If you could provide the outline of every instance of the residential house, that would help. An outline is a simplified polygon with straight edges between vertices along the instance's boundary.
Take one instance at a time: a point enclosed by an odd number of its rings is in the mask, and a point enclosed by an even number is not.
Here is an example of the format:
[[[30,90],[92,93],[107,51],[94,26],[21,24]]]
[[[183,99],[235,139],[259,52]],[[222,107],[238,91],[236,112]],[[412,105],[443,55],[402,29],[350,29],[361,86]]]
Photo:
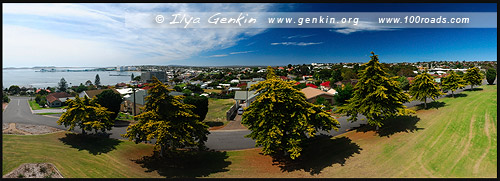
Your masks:
[[[104,89],[92,90],[88,90],[84,91],[79,94],[79,97],[82,98],[85,96],[86,96],[91,99],[92,98],[97,95],[101,93],[106,90],[111,90],[116,93],[121,94],[120,92],[113,88],[111,89]]]
[[[52,93],[46,96],[47,102],[49,107],[59,107],[63,105],[66,101],[70,99],[74,99],[74,97],[69,94],[65,92],[59,92],[57,93]]]
[[[330,85],[330,81],[327,81],[320,84],[320,86],[321,90],[326,91],[330,89],[331,88]]]
[[[327,92],[315,88],[309,87],[307,87],[301,90],[305,95],[307,101],[313,103],[315,103],[318,97],[322,97],[325,98],[332,106],[334,103],[334,94]]]
[[[247,107],[249,106],[251,102],[253,102],[258,94],[256,91],[235,91],[234,101],[235,100],[237,101],[239,105],[244,104],[246,108]]]

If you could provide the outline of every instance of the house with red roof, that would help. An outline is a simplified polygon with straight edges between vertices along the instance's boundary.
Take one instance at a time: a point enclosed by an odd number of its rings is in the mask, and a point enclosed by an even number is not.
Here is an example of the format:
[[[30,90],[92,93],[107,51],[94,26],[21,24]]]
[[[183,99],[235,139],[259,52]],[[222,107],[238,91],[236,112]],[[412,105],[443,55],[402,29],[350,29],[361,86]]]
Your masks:
[[[327,82],[324,82],[320,84],[320,88],[325,91],[330,89],[331,88],[330,85],[330,81],[325,81]]]
[[[319,87],[313,84],[309,83],[305,85],[308,87],[317,88]]]
[[[46,96],[47,102],[50,108],[51,107],[60,107],[65,102],[69,99],[74,99],[74,97],[69,94],[65,92],[59,92],[57,93],[52,93]]]

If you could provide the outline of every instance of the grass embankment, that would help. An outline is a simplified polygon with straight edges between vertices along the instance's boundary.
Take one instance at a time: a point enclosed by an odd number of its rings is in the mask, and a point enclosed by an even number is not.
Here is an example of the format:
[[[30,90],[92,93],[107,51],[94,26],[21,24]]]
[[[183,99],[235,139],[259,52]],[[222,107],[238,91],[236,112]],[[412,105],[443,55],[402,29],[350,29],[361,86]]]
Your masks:
[[[129,141],[123,141],[112,139],[89,139],[85,140],[80,138],[74,134],[64,135],[68,132],[61,132],[57,133],[44,135],[28,135],[24,136],[12,135],[3,135],[3,164],[2,176],[16,168],[23,163],[36,163],[47,162],[52,163],[60,170],[64,177],[69,178],[96,178],[100,177],[104,178],[121,177],[159,177],[156,173],[149,173],[130,159],[136,159],[148,154],[151,154],[152,146],[144,144],[135,144]]]
[[[32,110],[50,109],[64,109],[68,106],[58,107],[48,107],[44,108],[40,107],[38,103],[37,104],[35,100],[28,100],[28,102]]]
[[[211,92],[218,93],[222,93],[222,90],[218,89],[203,89],[205,93],[213,93]]]
[[[207,177],[497,177],[497,86],[493,86],[483,86],[481,91],[465,91],[456,98],[442,98],[434,107],[427,110],[419,110],[416,115],[398,119],[388,123],[378,131],[362,128],[331,138],[317,139],[304,148],[302,160],[293,164],[273,164],[271,157],[260,155],[260,149],[251,149],[238,151],[218,152],[196,155],[186,154],[178,158],[160,163],[146,159],[142,162],[132,161],[141,158],[150,158],[152,151],[151,145],[105,139],[101,142],[80,140],[72,136],[67,136],[62,133],[32,136],[3,135],[3,175],[24,163],[47,162],[55,164],[65,177],[174,177],[178,176]],[[188,168],[194,165],[196,169]]]
[[[204,121],[205,122],[209,124],[209,126],[219,126],[227,124],[226,116],[226,112],[230,109],[231,106],[235,104],[235,100],[233,99],[219,99],[209,98],[208,112]]]

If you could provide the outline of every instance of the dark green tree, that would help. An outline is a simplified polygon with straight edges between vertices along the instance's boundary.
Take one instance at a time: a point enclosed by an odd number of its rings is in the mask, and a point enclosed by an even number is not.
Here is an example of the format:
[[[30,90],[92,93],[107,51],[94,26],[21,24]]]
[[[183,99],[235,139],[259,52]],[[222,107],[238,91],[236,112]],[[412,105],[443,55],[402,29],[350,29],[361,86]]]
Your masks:
[[[369,125],[377,126],[377,128],[383,125],[383,121],[391,117],[405,115],[415,112],[405,108],[407,107],[402,104],[410,100],[408,93],[407,95],[400,87],[396,77],[389,77],[389,76],[384,67],[378,60],[378,56],[372,52],[371,60],[367,63],[363,65],[365,69],[360,71],[358,76],[359,80],[354,89],[353,97],[347,101],[347,104],[338,108],[338,113],[344,113],[351,118],[347,119],[351,121],[356,121],[359,113],[365,116]]]
[[[161,150],[160,155],[163,156],[164,150],[173,150],[177,148],[189,147],[196,146],[203,147],[209,133],[207,125],[200,121],[198,115],[192,112],[193,105],[183,103],[184,96],[174,96],[168,95],[172,90],[162,83],[155,77],[153,77],[152,83],[148,85],[152,87],[152,88],[148,90],[148,95],[146,98],[146,103],[142,113],[134,118],[138,119],[137,123],[130,125],[127,129],[127,133],[122,136],[135,141],[135,143],[156,139],[155,144],[155,148],[160,148]]]
[[[63,78],[61,78],[60,82],[58,84],[59,87],[58,88],[59,91],[62,92],[66,92],[68,85],[67,87],[67,83],[65,79]]]
[[[344,84],[344,86],[338,86],[336,90],[337,92],[338,93],[334,95],[335,102],[340,105],[346,104],[348,100],[352,98],[354,92],[353,88],[351,84]]]
[[[464,75],[463,78],[469,86],[470,84],[471,86],[471,90],[473,90],[473,86],[476,85],[481,85],[482,83],[482,79],[483,75],[480,72],[479,68],[475,67],[468,69]]]
[[[132,72],[131,77],[131,81],[134,81],[134,74]]]
[[[13,95],[19,94],[21,90],[19,86],[15,85],[13,85],[8,88],[10,89],[8,89],[10,94]]]
[[[497,73],[495,69],[491,68],[489,68],[486,73],[486,78],[489,85],[493,85],[495,78],[496,80]]]
[[[123,100],[120,94],[116,93],[113,91],[109,89],[107,89],[100,93],[101,94],[96,95],[97,101],[97,103],[106,108],[109,111],[113,113],[109,116],[111,120],[115,120],[117,116],[120,111],[120,107]]]
[[[101,84],[99,74],[96,74],[94,83],[98,88]]]
[[[263,146],[263,153],[269,155],[285,155],[293,159],[299,157],[302,150],[301,142],[309,137],[314,137],[318,130],[322,130],[329,131],[333,129],[338,130],[339,122],[322,109],[320,105],[315,105],[306,101],[305,96],[302,92],[293,87],[293,82],[284,81],[276,77],[272,68],[268,66],[268,74],[265,81],[262,81],[257,84],[251,86],[251,90],[256,90],[259,94],[242,115],[242,123],[247,126],[252,132],[246,136],[256,140],[256,146]]]
[[[208,108],[209,102],[207,97],[203,96],[186,96],[186,97],[183,101],[184,103],[193,105],[196,107],[192,109],[193,113],[194,113],[199,116],[199,120],[201,121],[205,120],[205,118],[208,112]]]
[[[409,92],[412,97],[413,100],[419,100],[424,102],[424,106],[425,110],[427,108],[426,103],[427,102],[427,98],[430,98],[434,100],[441,95],[442,95],[442,93],[439,87],[432,76],[426,72],[423,72],[423,73],[416,76],[410,88]]]
[[[399,82],[400,88],[401,88],[406,91],[409,90],[410,86],[409,79],[408,81],[407,77],[403,76],[399,76],[401,77],[398,77],[397,81]]]

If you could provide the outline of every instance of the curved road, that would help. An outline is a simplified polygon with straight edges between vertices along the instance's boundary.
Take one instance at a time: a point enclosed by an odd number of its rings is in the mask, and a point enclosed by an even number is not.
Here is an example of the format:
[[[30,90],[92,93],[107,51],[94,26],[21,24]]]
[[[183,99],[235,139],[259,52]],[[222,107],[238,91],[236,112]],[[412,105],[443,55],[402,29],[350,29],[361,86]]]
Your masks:
[[[32,114],[31,110],[27,101],[28,101],[29,97],[10,97],[11,101],[6,109],[3,113],[2,118],[2,123],[19,123],[40,125],[44,125],[66,130],[67,128],[61,125],[57,125],[56,121],[60,118],[60,114],[48,115],[40,115]],[[255,141],[249,138],[245,138],[244,136],[249,134],[250,130],[212,130],[208,136],[206,146],[211,149],[218,150],[235,150],[253,148],[255,147]],[[367,123],[364,121],[358,121],[353,123],[348,121],[346,116],[337,119],[340,123],[341,126],[338,132],[334,131],[328,133],[324,131],[320,131],[320,133],[327,134],[334,136],[344,133],[349,129]],[[107,132],[112,134],[109,137],[117,139],[125,139],[120,136],[126,132],[127,125],[117,125],[111,130]],[[405,104],[408,108],[423,103],[419,101],[413,101]],[[81,133],[81,129],[75,128],[74,132]],[[462,92],[463,88],[455,92],[456,94]],[[485,80],[482,84],[486,84]],[[363,119],[363,116],[358,117]],[[443,95],[439,98],[445,97]],[[428,102],[432,101],[430,98]],[[447,93],[451,95],[451,92]]]

